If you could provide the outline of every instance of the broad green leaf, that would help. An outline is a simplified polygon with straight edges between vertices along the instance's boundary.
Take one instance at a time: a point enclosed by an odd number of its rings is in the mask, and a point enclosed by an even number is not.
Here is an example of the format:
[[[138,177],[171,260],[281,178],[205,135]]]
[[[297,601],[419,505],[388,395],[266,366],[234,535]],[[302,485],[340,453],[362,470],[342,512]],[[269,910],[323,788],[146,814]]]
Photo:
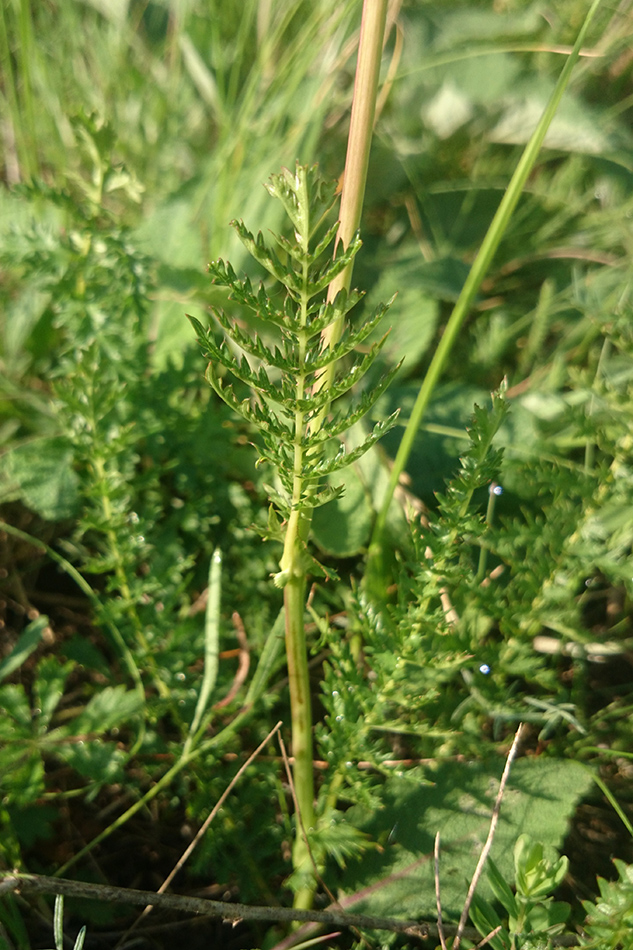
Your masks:
[[[359,553],[368,542],[373,516],[371,499],[361,480],[356,466],[350,466],[334,476],[335,483],[343,488],[341,496],[329,502],[315,511],[312,523],[313,537],[322,551],[336,557],[351,557]]]
[[[366,853],[358,867],[352,868],[337,882],[347,895],[366,889],[353,908],[367,913],[423,918],[432,917],[436,911],[432,859],[435,834],[441,832],[440,875],[443,905],[447,918],[459,916],[471,877],[488,832],[492,809],[499,785],[501,764],[446,762],[424,771],[424,779],[432,779],[433,786],[418,784],[414,773],[388,778],[384,788],[382,810],[371,813],[357,805],[346,813],[346,818],[377,842],[396,827],[395,842],[380,853]],[[562,843],[576,803],[592,784],[591,774],[581,765],[570,760],[522,759],[514,764],[505,793],[493,849],[494,860],[506,881],[514,880],[513,847],[518,835],[525,832],[544,844],[549,852]],[[479,892],[485,897],[491,893],[488,882],[482,881]]]

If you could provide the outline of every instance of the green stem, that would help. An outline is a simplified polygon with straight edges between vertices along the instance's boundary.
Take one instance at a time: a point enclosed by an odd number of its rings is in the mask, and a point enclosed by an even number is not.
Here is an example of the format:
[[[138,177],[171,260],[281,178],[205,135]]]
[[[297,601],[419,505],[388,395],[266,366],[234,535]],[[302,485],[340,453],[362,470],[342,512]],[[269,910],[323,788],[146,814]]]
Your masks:
[[[370,546],[366,577],[366,584],[371,594],[381,600],[382,557],[383,539],[389,508],[396,488],[407,463],[420,426],[436,386],[475,297],[488,270],[538,156],[545,137],[570,78],[588,29],[601,0],[594,0],[581,29],[575,44],[540,120],[525,148],[498,209],[487,232],[447,324],[422,384],[393,465],[388,486],[374,530]]]
[[[307,873],[312,866],[309,853],[309,845],[301,832],[301,823],[307,834],[314,827],[314,777],[312,747],[312,717],[307,650],[304,619],[307,565],[305,561],[304,548],[310,531],[311,511],[300,511],[304,485],[304,458],[305,412],[296,410],[294,424],[294,445],[292,507],[287,527],[281,568],[287,579],[284,590],[286,648],[288,669],[291,709],[293,768],[293,777],[301,822],[297,815],[295,844],[293,851],[293,868],[301,874]],[[303,287],[300,315],[301,326],[305,327],[307,322],[309,299],[307,289],[309,281],[307,260],[303,266]],[[295,907],[306,908],[311,907],[314,891],[314,882],[307,886],[299,887],[295,894]],[[297,401],[304,399],[306,387],[306,372],[299,371],[296,381]],[[307,332],[299,334],[299,366],[304,366],[308,340]],[[297,236],[307,256],[310,236],[310,221],[306,219],[303,233]],[[308,197],[306,192],[303,196],[304,207],[308,208]]]
[[[302,875],[310,874],[312,866],[309,853],[309,843],[305,841],[301,829],[301,823],[307,835],[314,828],[314,777],[312,743],[312,714],[304,619],[306,579],[305,574],[291,577],[284,590],[286,629],[286,647],[290,694],[292,730],[293,776],[298,807],[301,819],[297,815],[295,844],[293,850],[293,867]],[[315,886],[313,882],[296,889],[294,901],[295,907],[308,908],[312,905]]]
[[[492,523],[496,499],[500,489],[496,482],[492,482],[489,487],[489,495],[486,514],[485,521],[489,527]],[[477,574],[475,579],[476,583],[480,583],[484,578],[486,568],[488,551],[486,546],[482,543],[480,550]]]

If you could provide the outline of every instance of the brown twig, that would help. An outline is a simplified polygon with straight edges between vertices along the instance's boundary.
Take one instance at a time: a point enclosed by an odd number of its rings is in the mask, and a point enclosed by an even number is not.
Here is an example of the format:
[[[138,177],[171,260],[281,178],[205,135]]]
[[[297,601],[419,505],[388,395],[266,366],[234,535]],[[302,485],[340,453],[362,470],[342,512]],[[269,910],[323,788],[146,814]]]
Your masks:
[[[0,876],[0,896],[17,892],[40,894],[60,894],[66,896],[139,906],[151,905],[178,912],[200,915],[234,921],[246,920],[313,923],[339,928],[356,927],[363,929],[395,932],[422,939],[438,937],[437,926],[433,923],[377,917],[334,910],[306,910],[280,907],[254,906],[169,894],[74,881],[67,879],[15,873]],[[575,946],[579,943],[576,935],[566,935],[552,940],[553,946]],[[464,928],[461,935],[469,939],[476,939],[478,935],[474,928]],[[456,932],[456,927],[444,924],[445,933],[450,936]]]
[[[498,925],[479,942],[476,946],[475,950],[480,950],[480,948],[484,947],[502,930],[502,925]]]
[[[234,611],[232,615],[232,619],[239,644],[238,656],[239,656],[238,668],[230,688],[225,697],[214,705],[213,709],[219,709],[224,707],[229,704],[236,695],[248,676],[250,664],[250,654],[248,641],[242,620],[238,612]]]
[[[283,723],[279,721],[260,744],[243,764],[220,797],[191,842],[187,847],[159,888],[157,894],[164,894],[175,876],[187,861],[233,789],[247,768],[255,759],[259,753],[278,731]],[[148,901],[143,913],[128,929],[117,945],[121,944],[132,930],[151,912],[152,907],[151,902]]]
[[[236,922],[244,920],[259,921],[316,923],[337,928],[357,927],[372,930],[384,930],[403,933],[420,938],[437,937],[437,927],[430,923],[422,923],[412,920],[398,920],[345,912],[338,909],[321,911],[278,907],[256,906],[169,894],[73,881],[66,879],[14,873],[0,878],[0,896],[16,892],[39,894],[53,894],[139,906],[159,906],[164,909],[213,917]]]

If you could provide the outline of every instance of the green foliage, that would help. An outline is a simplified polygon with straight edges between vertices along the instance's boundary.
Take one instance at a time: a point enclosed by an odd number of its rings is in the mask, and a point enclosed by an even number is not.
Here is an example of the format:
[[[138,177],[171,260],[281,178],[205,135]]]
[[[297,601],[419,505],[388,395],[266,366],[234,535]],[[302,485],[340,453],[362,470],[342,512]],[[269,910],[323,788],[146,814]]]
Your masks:
[[[449,761],[390,775],[380,790],[380,804],[352,806],[345,814],[345,821],[363,831],[373,846],[334,879],[347,896],[360,892],[354,905],[360,912],[430,920],[436,911],[432,848],[437,831],[441,833],[440,878],[444,920],[458,920],[478,857],[488,833],[492,809],[498,789],[499,762],[469,763]],[[503,880],[526,888],[518,902],[522,922],[530,907],[540,903],[542,895],[534,886],[534,876],[541,874],[539,885],[555,876],[558,882],[565,862],[559,862],[554,873],[532,853],[526,856],[524,834],[545,841],[550,850],[560,847],[577,801],[587,792],[592,778],[582,766],[570,760],[522,759],[515,763],[503,801],[494,844],[496,863]],[[493,881],[483,882],[477,891],[488,899],[494,891]],[[515,852],[516,871],[511,854],[518,840]]]
[[[65,945],[63,929],[64,899],[62,895],[57,895],[55,900],[54,915],[54,930],[55,950],[64,950]],[[84,925],[77,935],[73,946],[73,950],[82,950],[86,934],[86,928]]]
[[[608,881],[598,878],[599,896],[596,901],[584,901],[583,906],[587,916],[583,929],[584,935],[581,941],[581,946],[598,950],[629,950],[633,945],[633,868],[617,858],[614,862],[618,875],[617,881]]]
[[[471,919],[483,937],[500,928],[495,936],[489,941],[494,950],[512,950],[545,947],[552,936],[562,933],[571,909],[569,904],[553,901],[551,895],[561,884],[568,870],[568,859],[564,856],[552,863],[544,858],[543,846],[526,834],[520,834],[514,847],[515,889],[514,893],[506,879],[492,859],[488,859],[488,879],[493,895],[505,910],[507,916],[503,924],[490,902],[475,893],[470,913]]]
[[[338,439],[368,412],[388,385],[395,371],[385,374],[375,387],[343,411],[325,418],[324,412],[361,380],[377,357],[385,341],[385,335],[338,374],[328,388],[319,388],[318,381],[326,369],[337,364],[365,341],[383,317],[386,307],[379,306],[373,316],[353,328],[349,324],[339,343],[324,348],[321,334],[335,322],[342,322],[362,296],[357,292],[340,292],[332,303],[323,300],[323,292],[350,262],[361,247],[358,238],[344,251],[340,248],[333,260],[326,256],[336,235],[337,224],[322,232],[322,223],[334,200],[334,186],[326,186],[315,169],[297,165],[294,175],[287,170],[272,177],[267,190],[282,203],[294,229],[294,241],[275,234],[278,251],[267,248],[260,232],[255,239],[240,221],[233,224],[248,253],[285,289],[280,303],[262,283],[256,293],[249,278],[238,279],[230,264],[219,261],[209,266],[214,282],[231,290],[229,299],[245,308],[250,315],[279,330],[279,345],[265,342],[259,335],[248,336],[237,322],[215,307],[211,310],[228,338],[240,349],[255,358],[258,368],[252,368],[245,356],[237,357],[227,346],[226,338],[217,343],[213,332],[191,317],[203,354],[210,360],[206,379],[229,406],[258,428],[263,442],[260,460],[272,464],[284,490],[272,497],[282,517],[323,505],[343,489],[335,487],[318,492],[318,482],[357,460],[395,423],[396,413],[374,426],[370,434],[350,452],[340,440],[336,454],[329,450],[330,440]],[[241,399],[221,378],[219,366],[249,388],[257,397]],[[287,260],[283,264],[277,251]]]
[[[351,890],[363,890],[383,849],[382,880],[430,854],[434,816],[443,823],[442,881],[448,907],[458,910],[472,861],[449,836],[452,821],[481,838],[498,760],[489,769],[443,761],[447,755],[488,762],[519,718],[529,722],[534,783],[520,792],[539,805],[539,775],[553,791],[545,836],[530,812],[526,830],[546,845],[557,844],[583,782],[555,794],[558,757],[610,756],[631,748],[630,651],[631,553],[631,305],[630,30],[626,17],[604,5],[589,47],[603,34],[599,57],[585,57],[444,373],[408,466],[407,488],[431,509],[409,535],[399,506],[391,508],[393,602],[379,616],[346,580],[363,575],[362,559],[390,472],[380,452],[352,455],[399,405],[404,420],[513,167],[560,70],[559,44],[572,42],[586,7],[575,0],[555,4],[547,20],[532,3],[495,13],[480,6],[404,4],[398,13],[404,41],[398,73],[377,123],[356,277],[369,294],[323,303],[324,280],[342,263],[327,256],[327,222],[312,234],[314,310],[297,323],[303,263],[296,236],[283,230],[284,203],[298,216],[283,175],[272,203],[259,182],[295,154],[337,176],[342,169],[358,5],[321,3],[191,3],[36,4],[16,1],[0,13],[3,183],[0,193],[0,496],[3,518],[24,533],[0,535],[2,602],[2,840],[8,865],[57,867],[58,803],[70,789],[77,814],[110,814],[121,792],[138,801],[182,754],[199,709],[202,742],[221,739],[160,787],[143,831],[163,854],[173,819],[198,825],[274,716],[287,716],[279,631],[266,641],[278,604],[268,578],[277,571],[285,518],[294,511],[295,412],[304,413],[302,510],[331,577],[330,557],[345,581],[316,586],[311,606],[320,636],[314,652],[325,654],[318,756],[329,765],[319,779],[315,848],[347,867]],[[273,748],[231,797],[198,857],[194,876],[259,901],[277,899],[293,827]],[[247,635],[255,676],[225,707],[213,708],[230,690],[238,661],[221,655],[212,695],[201,694],[204,613],[192,613],[217,544],[224,563],[217,637],[227,655],[239,644],[227,617],[237,610]],[[586,905],[589,946],[628,947],[627,868],[618,861],[619,882],[600,882],[601,897]],[[508,860],[520,822],[501,840],[500,877],[481,899],[500,900],[506,933],[521,886]],[[182,312],[192,312],[217,367],[210,374],[240,418],[201,383]],[[295,371],[303,333],[306,387],[339,358],[343,370],[330,393],[298,395]],[[15,902],[3,901],[0,916],[13,944],[26,950],[30,939]],[[258,431],[261,455],[287,475],[265,490],[247,445]],[[240,224],[227,239],[224,223],[245,210],[263,231],[283,231],[266,246]],[[509,391],[463,435],[473,408],[505,375]],[[320,350],[321,330],[343,313],[351,329],[331,351]],[[535,930],[555,926],[547,893],[530,912]],[[382,340],[382,304],[398,288],[394,332]],[[258,699],[257,715],[231,730],[234,712]],[[419,756],[439,760],[406,779],[404,762]],[[407,822],[410,809],[431,812],[419,835]],[[234,262],[213,265],[211,286],[199,269],[209,256]],[[399,430],[394,427],[380,447],[393,456]],[[407,356],[388,392],[379,381]],[[619,792],[626,810],[629,779],[622,768]],[[319,577],[319,567],[303,547],[303,565]],[[422,887],[433,914],[432,881],[426,876]],[[208,332],[203,315],[211,305],[216,325]],[[384,910],[396,906],[388,880]],[[250,526],[275,541],[261,546]]]
[[[142,711],[143,699],[136,690],[127,691],[124,686],[107,687],[96,693],[83,709],[68,716],[63,703],[67,682],[76,665],[71,661],[61,662],[53,656],[41,659],[35,671],[32,689],[33,697],[31,702],[23,685],[7,684],[0,687],[0,702],[4,711],[0,728],[0,774],[7,805],[1,816],[3,831],[3,858],[9,866],[21,863],[19,855],[22,837],[30,838],[50,835],[50,816],[39,823],[22,823],[21,814],[39,802],[46,789],[46,766],[61,761],[69,764],[82,781],[89,783],[88,798],[95,798],[104,784],[122,781],[128,756],[108,734]],[[41,625],[42,618],[30,626]]]

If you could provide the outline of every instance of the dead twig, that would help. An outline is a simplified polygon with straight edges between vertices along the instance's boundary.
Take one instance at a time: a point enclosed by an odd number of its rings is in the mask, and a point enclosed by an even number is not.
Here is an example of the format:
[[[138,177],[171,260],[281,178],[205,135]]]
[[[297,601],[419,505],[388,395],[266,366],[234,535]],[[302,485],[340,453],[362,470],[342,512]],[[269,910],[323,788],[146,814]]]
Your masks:
[[[236,611],[231,615],[239,645],[238,657],[239,655],[238,668],[231,686],[225,697],[214,705],[213,709],[219,709],[228,705],[237,694],[244,683],[248,675],[250,664],[250,654],[248,641],[242,620],[238,612]]]
[[[440,889],[439,866],[440,840],[440,832],[438,831],[435,836],[434,851],[434,873],[437,911],[438,916],[437,921],[438,932],[442,950],[448,950],[444,933],[442,918],[441,897]]]
[[[498,792],[493,809],[488,835],[477,864],[467,895],[458,926],[453,946],[453,950],[458,950],[468,916],[474,893],[493,843],[499,816],[502,800],[512,763],[518,750],[518,746],[523,733],[524,725],[520,724],[517,730],[511,747],[507,757]]]
[[[502,925],[498,925],[477,944],[475,950],[480,950],[480,948],[484,947],[502,930]]]
[[[247,768],[255,759],[259,753],[278,731],[283,723],[279,721],[273,728],[240,768],[218,800],[208,816],[169,874],[158,889],[157,894],[164,894],[175,876],[187,861],[233,789]],[[149,900],[140,917],[130,926],[117,945],[118,946],[122,943],[133,929],[151,912],[152,904]]]
[[[432,923],[376,917],[336,910],[304,910],[292,908],[254,906],[169,894],[74,881],[66,879],[27,874],[11,873],[0,876],[0,897],[12,893],[53,894],[139,906],[152,905],[182,913],[202,915],[233,921],[246,920],[315,923],[336,928],[357,927],[363,929],[395,932],[422,939],[439,937],[437,926]],[[575,934],[552,939],[553,946],[576,946],[579,940]],[[464,928],[461,936],[475,940],[479,936],[474,928]],[[457,931],[455,926],[444,924],[445,934],[450,937]]]

